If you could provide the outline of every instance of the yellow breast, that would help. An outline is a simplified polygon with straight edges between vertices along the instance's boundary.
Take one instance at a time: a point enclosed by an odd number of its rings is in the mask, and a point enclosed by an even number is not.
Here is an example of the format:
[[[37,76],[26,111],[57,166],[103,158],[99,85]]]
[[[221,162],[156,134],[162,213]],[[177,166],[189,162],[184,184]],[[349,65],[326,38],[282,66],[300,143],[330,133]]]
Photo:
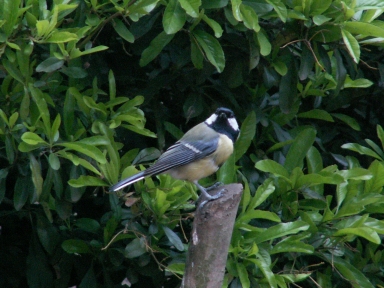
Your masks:
[[[187,180],[192,182],[209,176],[216,172],[220,166],[224,163],[233,152],[233,142],[226,135],[220,134],[217,150],[213,153],[204,158],[186,165],[169,170],[168,173],[173,177],[177,179]]]

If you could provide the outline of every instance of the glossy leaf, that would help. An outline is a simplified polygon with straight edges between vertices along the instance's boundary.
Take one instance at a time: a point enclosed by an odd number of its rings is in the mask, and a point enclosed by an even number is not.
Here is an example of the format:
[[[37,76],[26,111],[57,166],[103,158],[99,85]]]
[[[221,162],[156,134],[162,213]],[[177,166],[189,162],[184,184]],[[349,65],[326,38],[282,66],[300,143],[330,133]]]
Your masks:
[[[313,128],[309,128],[304,130],[296,137],[289,150],[287,154],[286,159],[284,166],[288,171],[292,171],[296,167],[300,167],[303,165],[303,161],[308,151],[314,142],[316,136],[316,132]]]
[[[163,226],[163,229],[169,241],[175,246],[177,250],[182,251],[184,251],[184,246],[179,236],[169,228],[165,226]]]
[[[357,227],[355,228],[344,228],[339,230],[334,233],[334,236],[354,235],[365,238],[366,239],[376,244],[380,244],[381,242],[380,238],[376,231],[370,228],[366,227]]]
[[[163,20],[163,24],[164,30],[166,34],[173,34],[177,32],[183,27],[186,20],[186,15],[185,11],[181,8],[180,4],[182,3],[177,0],[170,0],[168,3],[164,12]]]
[[[186,12],[188,15],[194,18],[197,18],[199,15],[199,8],[201,5],[202,1],[200,0],[179,0],[179,2],[181,6]]]
[[[353,265],[347,261],[346,261],[340,257],[336,257],[336,259],[331,255],[327,254],[323,254],[323,257],[330,263],[335,266],[342,275],[342,276],[346,278],[354,288],[363,287],[370,288],[374,288],[374,286],[366,277],[362,272]]]
[[[281,21],[285,23],[287,18],[287,9],[283,2],[280,0],[266,0],[266,2],[272,5],[275,11],[281,20]]]
[[[85,241],[76,239],[70,239],[64,241],[61,246],[65,252],[66,251],[68,253],[79,253],[77,254],[86,253],[91,253],[91,251],[88,245]]]
[[[68,181],[69,185],[70,185],[73,187],[77,188],[85,186],[99,186],[104,187],[102,186],[107,186],[107,182],[106,184],[102,179],[91,176],[86,176],[82,175],[77,179],[72,179]]]
[[[125,247],[125,249],[124,253],[125,257],[130,259],[138,257],[145,253],[146,253],[146,251],[143,238],[137,238],[133,240]]]
[[[114,19],[114,24],[113,26],[116,32],[125,40],[130,43],[133,43],[135,40],[134,36],[129,30],[123,22],[119,19]]]
[[[285,236],[286,235],[294,234],[300,231],[304,231],[308,229],[310,227],[309,226],[306,222],[302,221],[296,221],[294,222],[284,223],[278,224],[267,229],[261,233],[258,233],[254,238],[255,243],[259,244],[260,243],[270,240]]]
[[[360,46],[358,42],[355,38],[349,31],[345,30],[342,29],[341,31],[344,43],[346,46],[349,53],[352,57],[355,62],[358,63],[360,59]]]
[[[150,44],[143,52],[140,61],[140,66],[145,66],[150,62],[156,58],[157,56],[168,43],[173,39],[174,35],[175,34],[167,34],[164,32],[162,32],[152,40]]]
[[[241,126],[240,133],[239,137],[235,144],[235,149],[236,161],[240,159],[248,149],[254,139],[256,132],[256,115],[254,111],[252,111],[246,118],[243,122]]]
[[[299,112],[298,117],[303,118],[309,118],[322,120],[331,122],[335,122],[334,121],[331,115],[327,111],[318,109],[314,109],[306,112],[300,113]]]
[[[210,18],[205,15],[203,15],[202,20],[206,22],[212,29],[214,33],[216,38],[220,38],[221,37],[223,33],[223,29],[221,27],[219,23],[214,20]]]
[[[381,158],[378,154],[371,149],[368,148],[363,146],[356,143],[347,143],[343,145],[342,144],[341,148],[346,149],[357,152],[358,153],[362,155],[365,155],[373,157],[380,160]]]
[[[280,176],[288,180],[289,178],[289,174],[286,168],[280,164],[272,160],[266,159],[268,160],[262,160],[256,163],[255,167],[261,171],[271,173],[277,176]]]
[[[103,153],[97,148],[91,145],[82,143],[78,143],[74,142],[70,143],[66,143],[59,143],[56,145],[61,146],[62,146],[70,150],[75,150],[73,151],[79,152],[92,158],[102,164],[106,164],[106,159]]]
[[[225,58],[224,53],[220,44],[214,37],[207,33],[201,30],[195,30],[194,29],[193,34],[198,44],[204,52],[205,55],[210,63],[216,68],[218,72],[222,72],[224,68],[225,64]]]

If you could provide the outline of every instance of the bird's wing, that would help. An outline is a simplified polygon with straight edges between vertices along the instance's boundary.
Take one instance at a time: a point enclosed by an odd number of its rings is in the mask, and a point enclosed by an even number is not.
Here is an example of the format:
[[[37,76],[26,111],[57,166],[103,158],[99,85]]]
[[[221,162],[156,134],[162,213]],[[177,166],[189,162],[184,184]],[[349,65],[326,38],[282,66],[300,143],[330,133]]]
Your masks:
[[[145,176],[152,175],[156,175],[171,169],[188,164],[192,162],[203,158],[213,153],[217,148],[218,142],[218,138],[216,139],[212,139],[209,141],[201,141],[203,140],[189,142],[181,141],[176,142],[176,143],[168,148],[160,157],[156,163],[152,166],[145,170]]]

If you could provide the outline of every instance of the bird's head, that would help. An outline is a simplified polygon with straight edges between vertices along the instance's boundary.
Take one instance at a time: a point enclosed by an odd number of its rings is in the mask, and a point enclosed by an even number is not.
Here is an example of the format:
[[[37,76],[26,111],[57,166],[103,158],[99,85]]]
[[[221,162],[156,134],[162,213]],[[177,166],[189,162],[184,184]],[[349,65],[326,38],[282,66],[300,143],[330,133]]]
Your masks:
[[[207,119],[205,121],[206,124],[217,132],[222,133],[226,135],[234,142],[238,137],[240,130],[234,114],[233,111],[227,108],[221,107],[216,110],[214,114],[213,114]]]

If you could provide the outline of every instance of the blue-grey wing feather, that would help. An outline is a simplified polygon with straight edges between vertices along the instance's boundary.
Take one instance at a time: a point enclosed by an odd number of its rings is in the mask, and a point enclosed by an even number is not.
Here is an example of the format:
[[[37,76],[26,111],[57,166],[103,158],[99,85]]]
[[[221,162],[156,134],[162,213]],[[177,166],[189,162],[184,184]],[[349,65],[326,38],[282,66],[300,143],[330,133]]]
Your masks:
[[[160,157],[156,163],[152,166],[145,170],[145,175],[156,175],[164,172],[173,168],[179,167],[188,164],[192,162],[203,158],[213,153],[217,148],[218,143],[218,139],[213,139],[210,141],[195,141],[189,142],[179,141],[170,147]]]

